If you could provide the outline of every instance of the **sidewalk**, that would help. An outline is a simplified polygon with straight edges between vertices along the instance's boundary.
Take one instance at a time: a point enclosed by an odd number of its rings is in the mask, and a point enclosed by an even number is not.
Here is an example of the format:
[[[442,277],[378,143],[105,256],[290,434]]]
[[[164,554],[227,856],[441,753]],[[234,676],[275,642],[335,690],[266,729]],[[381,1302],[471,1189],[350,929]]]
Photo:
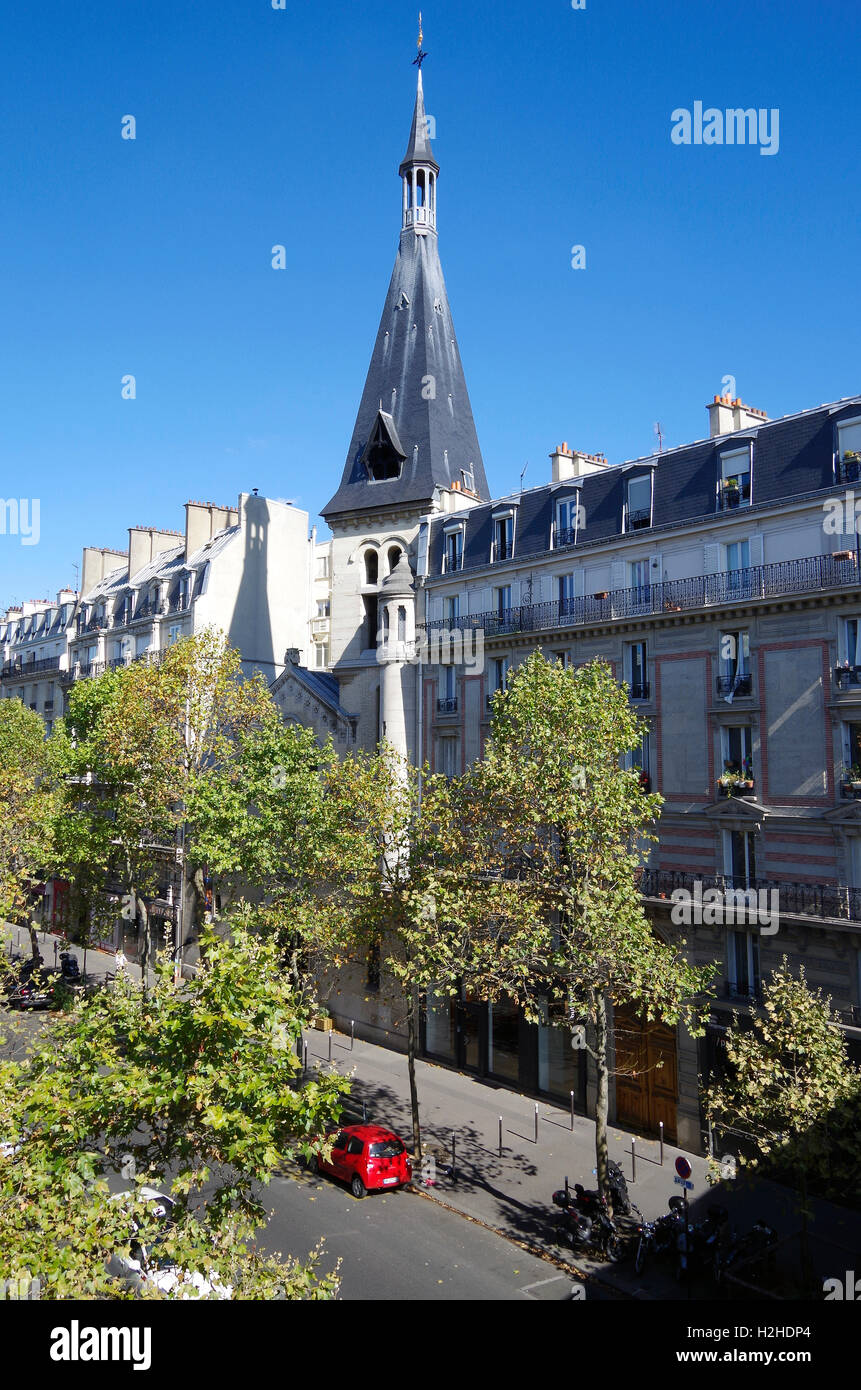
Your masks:
[[[538,1102],[486,1081],[419,1059],[416,1068],[424,1151],[436,1159],[436,1183],[425,1188],[418,1170],[414,1178],[420,1191],[507,1236],[570,1263],[570,1255],[553,1241],[555,1211],[550,1196],[567,1179],[595,1187],[594,1121],[571,1113],[549,1101]],[[357,1039],[352,1046],[348,1035],[307,1030],[308,1070],[328,1068],[330,1036],[333,1068],[353,1080],[348,1106],[350,1122],[366,1119],[389,1125],[410,1145],[412,1136],[406,1055]],[[744,1175],[711,1188],[706,1181],[707,1163],[702,1156],[685,1153],[693,1171],[689,1199],[693,1220],[702,1220],[710,1203],[721,1203],[729,1209],[731,1223],[744,1232],[759,1219],[766,1220],[783,1238],[799,1227],[795,1195],[782,1187]],[[631,1198],[648,1220],[666,1213],[668,1198],[683,1191],[674,1181],[674,1161],[683,1151],[665,1143],[662,1162],[659,1142],[613,1126],[609,1130],[610,1157],[622,1166]],[[821,1277],[842,1277],[844,1270],[861,1267],[861,1215],[818,1200],[811,1229],[814,1262]],[[638,1298],[678,1298],[686,1296],[665,1267],[652,1265],[637,1277],[631,1259],[615,1266],[577,1257],[577,1267]],[[455,1144],[455,1178],[450,1171],[453,1139]],[[502,1157],[499,1153],[500,1116],[502,1120]]]

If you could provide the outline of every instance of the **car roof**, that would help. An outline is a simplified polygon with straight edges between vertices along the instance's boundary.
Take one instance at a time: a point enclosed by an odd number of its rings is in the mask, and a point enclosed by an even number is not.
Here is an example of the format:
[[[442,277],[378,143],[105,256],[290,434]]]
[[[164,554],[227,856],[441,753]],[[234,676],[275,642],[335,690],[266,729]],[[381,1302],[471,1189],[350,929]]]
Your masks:
[[[371,1124],[359,1124],[355,1125],[340,1126],[338,1133],[343,1132],[355,1137],[359,1137],[371,1141],[399,1137],[395,1132],[387,1128]]]

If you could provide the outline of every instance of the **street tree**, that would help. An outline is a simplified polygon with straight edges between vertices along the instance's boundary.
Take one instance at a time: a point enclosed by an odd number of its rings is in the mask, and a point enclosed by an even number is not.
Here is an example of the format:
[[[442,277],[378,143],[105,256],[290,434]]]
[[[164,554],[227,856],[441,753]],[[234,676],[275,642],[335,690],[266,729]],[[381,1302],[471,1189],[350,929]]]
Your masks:
[[[861,1071],[849,1061],[847,1041],[830,999],[809,986],[803,964],[795,977],[785,956],[780,967],[763,982],[762,1007],[743,1023],[737,1014],[726,1036],[726,1064],[722,1076],[708,1088],[704,1102],[713,1126],[740,1134],[742,1141],[739,1165],[795,1181],[800,1196],[802,1273],[806,1285],[813,1281],[809,1239],[809,1193],[812,1186],[830,1195],[856,1185],[861,1157]]]
[[[317,1279],[315,1258],[307,1265],[263,1258],[252,1245],[267,1216],[261,1192],[283,1161],[315,1153],[323,1135],[336,1123],[347,1081],[325,1074],[303,1082],[296,1048],[306,1019],[283,972],[275,945],[235,925],[228,938],[212,934],[195,978],[176,988],[170,962],[162,959],[146,997],[141,984],[122,974],[111,987],[80,999],[72,1012],[49,1020],[26,1058],[0,1065],[0,1271],[27,1271],[48,1297],[118,1296],[104,1268],[106,1254],[129,1245],[132,1217],[143,1245],[155,1231],[141,1187],[155,1188],[174,1198],[175,1223],[159,1232],[159,1257],[231,1287],[239,1297],[326,1297],[335,1290],[331,1275]],[[107,1187],[121,1181],[129,1199],[112,1203]]]
[[[30,891],[51,860],[53,846],[52,833],[57,783],[51,749],[45,739],[44,725],[38,714],[16,699],[0,701],[0,804],[3,808],[0,820],[0,921],[25,922],[30,927],[33,956],[38,957],[38,944],[29,913]]]
[[[633,1005],[645,1020],[685,1025],[694,1036],[702,1034],[709,1009],[707,991],[711,968],[693,968],[684,958],[684,941],[662,941],[645,914],[637,884],[662,799],[644,790],[639,768],[625,768],[625,756],[642,744],[646,725],[630,708],[627,690],[614,679],[609,663],[597,659],[575,670],[547,661],[538,650],[509,675],[507,688],[495,697],[490,738],[483,758],[473,766],[464,782],[465,816],[471,819],[470,838],[490,869],[494,859],[522,905],[511,917],[522,923],[520,969],[516,968],[516,952],[506,964],[509,992],[535,1020],[548,1003],[565,1009],[596,1069],[596,1160],[600,1189],[607,1195],[609,1084],[613,1068],[613,1009]],[[524,924],[532,917],[531,937]]]

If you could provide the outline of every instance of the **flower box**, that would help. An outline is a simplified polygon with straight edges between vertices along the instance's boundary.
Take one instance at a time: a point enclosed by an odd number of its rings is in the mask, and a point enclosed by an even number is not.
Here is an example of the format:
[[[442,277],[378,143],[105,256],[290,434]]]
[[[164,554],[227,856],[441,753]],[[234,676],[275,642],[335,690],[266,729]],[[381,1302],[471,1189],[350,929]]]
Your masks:
[[[850,550],[841,550],[833,553],[833,559],[839,561],[852,561],[854,558],[854,553]]]
[[[607,599],[609,595],[608,591],[599,591],[594,593],[593,597],[597,600],[603,600]]]
[[[325,1032],[333,1031],[333,1023],[331,1017],[319,1017],[311,1020],[309,1026],[314,1029]]]

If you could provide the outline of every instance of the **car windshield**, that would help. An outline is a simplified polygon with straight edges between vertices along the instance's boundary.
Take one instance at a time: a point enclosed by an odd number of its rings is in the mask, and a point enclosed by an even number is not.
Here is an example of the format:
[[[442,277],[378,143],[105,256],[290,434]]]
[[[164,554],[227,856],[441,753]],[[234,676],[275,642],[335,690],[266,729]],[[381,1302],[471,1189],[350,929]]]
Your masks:
[[[395,1138],[388,1140],[370,1144],[369,1153],[369,1157],[394,1157],[398,1156],[404,1152],[404,1146],[400,1140]]]

